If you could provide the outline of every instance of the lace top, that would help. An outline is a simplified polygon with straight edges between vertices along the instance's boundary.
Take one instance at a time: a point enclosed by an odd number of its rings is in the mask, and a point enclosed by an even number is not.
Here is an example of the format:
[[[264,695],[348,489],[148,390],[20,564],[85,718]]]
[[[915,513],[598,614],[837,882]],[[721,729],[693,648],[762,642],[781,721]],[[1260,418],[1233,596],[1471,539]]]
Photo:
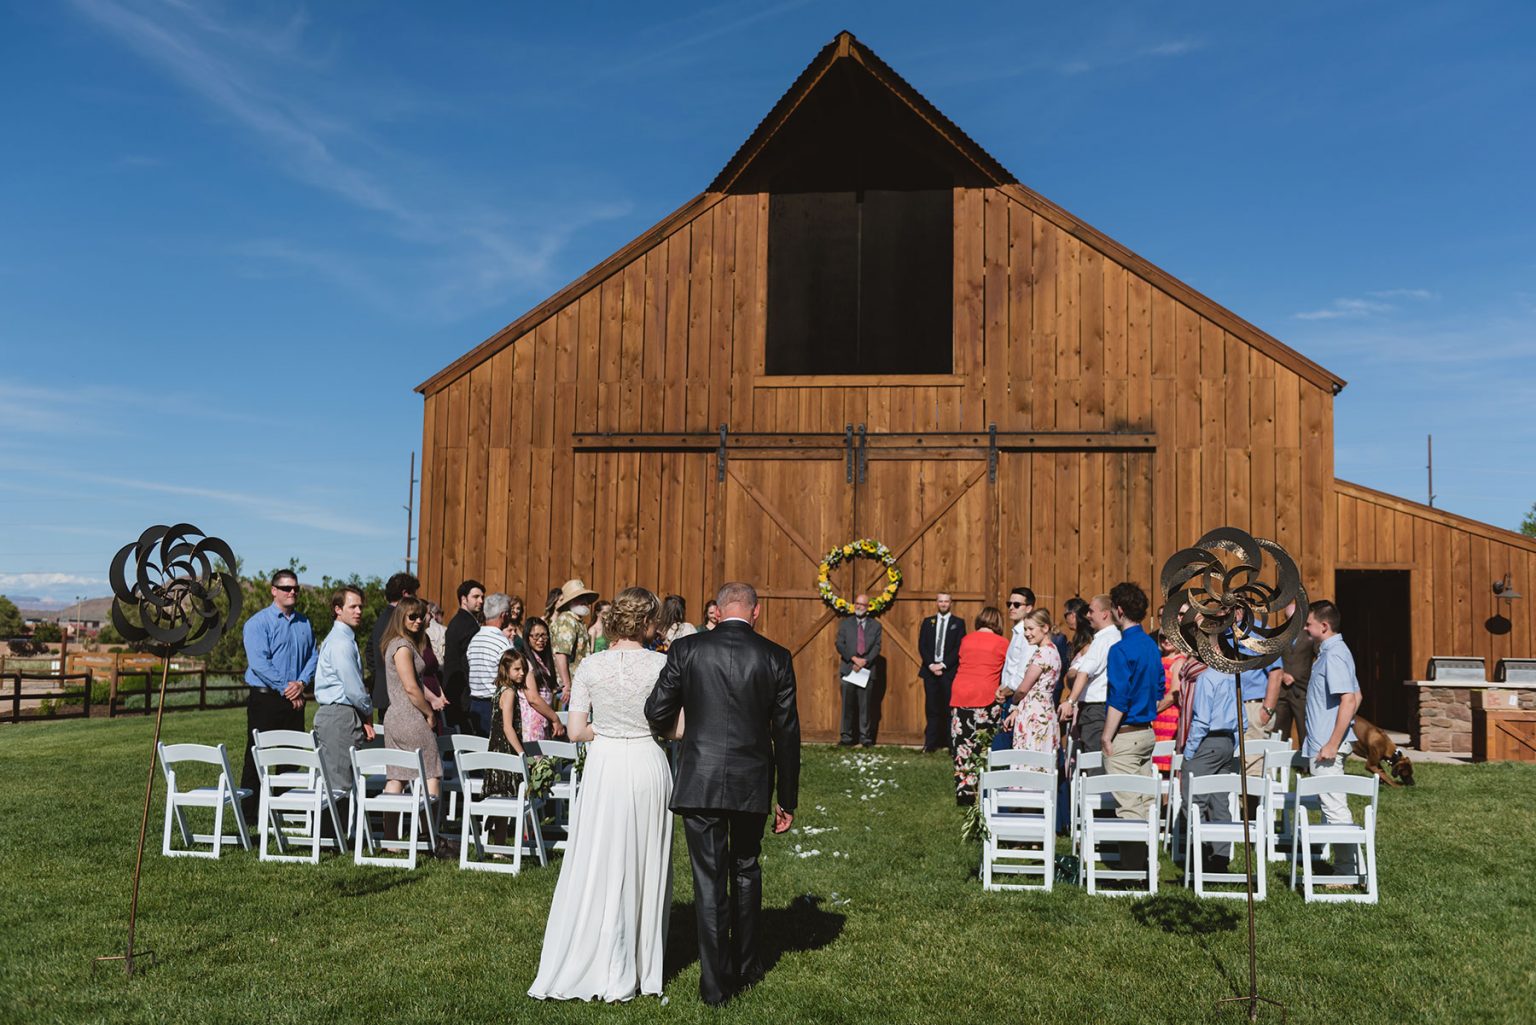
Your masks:
[[[581,661],[572,680],[571,712],[588,712],[594,732],[600,736],[614,738],[635,738],[651,736],[654,732],[644,714],[644,706],[668,657],[660,652],[632,649],[608,649],[588,656]]]

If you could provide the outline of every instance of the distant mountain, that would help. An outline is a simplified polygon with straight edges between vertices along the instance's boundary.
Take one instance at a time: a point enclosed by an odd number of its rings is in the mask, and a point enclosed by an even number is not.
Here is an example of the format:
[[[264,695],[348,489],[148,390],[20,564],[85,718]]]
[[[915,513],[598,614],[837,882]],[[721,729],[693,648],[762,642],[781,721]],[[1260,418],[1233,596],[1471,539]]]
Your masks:
[[[77,618],[86,622],[105,622],[109,620],[112,596],[86,599],[82,602],[49,601],[32,598],[12,598],[24,619],[55,621],[69,621]]]

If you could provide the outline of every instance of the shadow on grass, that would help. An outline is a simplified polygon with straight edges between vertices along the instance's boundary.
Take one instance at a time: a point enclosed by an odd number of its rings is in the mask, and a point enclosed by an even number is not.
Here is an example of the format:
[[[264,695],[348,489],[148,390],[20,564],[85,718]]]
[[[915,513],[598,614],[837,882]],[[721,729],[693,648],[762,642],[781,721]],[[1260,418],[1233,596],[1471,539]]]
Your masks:
[[[398,872],[386,875],[371,873],[367,875],[336,881],[335,888],[339,897],[351,898],[371,896],[418,882],[422,877],[418,872]]]
[[[812,894],[806,894],[794,899],[784,908],[763,908],[759,921],[761,966],[765,974],[771,972],[784,954],[823,949],[835,941],[842,932],[847,917],[843,914],[820,910],[825,898]],[[698,961],[698,938],[695,903],[673,903],[669,925],[664,974],[668,982]]]
[[[1224,933],[1236,934],[1243,917],[1230,907],[1186,895],[1159,894],[1136,902],[1131,906],[1132,916],[1138,924],[1172,935],[1193,939],[1203,952],[1210,957],[1213,966],[1231,995],[1236,996],[1246,992],[1246,984],[1234,976],[1218,951],[1212,946],[1212,937]],[[1228,955],[1240,951],[1244,957],[1247,949],[1229,945]]]

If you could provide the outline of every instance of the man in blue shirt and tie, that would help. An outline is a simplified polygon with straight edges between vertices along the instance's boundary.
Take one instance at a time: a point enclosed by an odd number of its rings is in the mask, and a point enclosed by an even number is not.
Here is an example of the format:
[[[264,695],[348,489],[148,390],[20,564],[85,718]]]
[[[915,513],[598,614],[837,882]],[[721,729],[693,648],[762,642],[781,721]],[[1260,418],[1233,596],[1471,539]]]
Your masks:
[[[349,585],[344,585],[334,591],[330,599],[335,623],[320,645],[314,688],[317,707],[313,722],[314,729],[331,787],[338,790],[352,790],[350,750],[375,737],[372,721],[373,707],[365,682],[355,632],[361,621],[364,599],[363,591]]]
[[[1154,775],[1152,756],[1155,739],[1151,724],[1166,685],[1158,645],[1139,625],[1149,609],[1147,596],[1137,584],[1122,581],[1112,589],[1109,596],[1120,639],[1108,652],[1106,711],[1101,744],[1106,774]],[[1144,794],[1116,793],[1118,818],[1145,818],[1152,798]],[[1127,844],[1121,854],[1121,867],[1133,871],[1146,868],[1146,852],[1143,846]]]
[[[248,667],[244,678],[250,689],[247,707],[246,750],[241,786],[252,794],[243,801],[247,822],[253,822],[258,811],[259,772],[253,756],[251,730],[304,729],[304,688],[313,682],[317,663],[317,650],[310,622],[296,610],[299,586],[295,572],[281,569],[271,579],[272,604],[251,616],[242,629]]]

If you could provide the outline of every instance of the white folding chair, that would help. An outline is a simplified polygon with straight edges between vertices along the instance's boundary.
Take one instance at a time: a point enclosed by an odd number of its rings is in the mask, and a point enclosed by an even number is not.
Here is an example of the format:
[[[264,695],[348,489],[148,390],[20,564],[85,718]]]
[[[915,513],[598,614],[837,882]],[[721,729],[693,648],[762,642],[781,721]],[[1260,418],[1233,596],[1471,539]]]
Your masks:
[[[298,748],[262,747],[253,750],[261,772],[261,788],[259,794],[259,828],[261,832],[259,859],[263,861],[307,861],[318,864],[322,845],[344,850],[349,835],[344,818],[336,802],[339,792],[334,789],[318,751]],[[313,778],[316,782],[311,787],[288,787],[278,792],[274,780],[302,773]],[[292,834],[287,832],[281,819],[284,812],[301,812],[304,826]],[[312,848],[307,856],[287,854],[289,842]],[[333,829],[332,838],[325,838],[321,826],[328,816]],[[268,839],[275,839],[276,850],[269,853]]]
[[[1157,891],[1159,860],[1157,800],[1159,785],[1155,776],[1113,774],[1100,776],[1084,777],[1079,784],[1081,808],[1083,848],[1080,857],[1080,879],[1089,894],[1099,893],[1098,882],[1145,880],[1146,889],[1118,889],[1102,891],[1112,895],[1152,895]],[[1146,868],[1142,870],[1098,868],[1098,846],[1108,842],[1118,843],[1122,852],[1126,844],[1145,844],[1147,857]],[[1100,817],[1091,813],[1107,800],[1113,804],[1115,792],[1144,795],[1148,800],[1146,815],[1138,818]]]
[[[531,844],[541,865],[547,865],[548,859],[537,815],[529,798],[526,756],[511,753],[467,750],[460,754],[459,784],[465,802],[461,827],[460,868],[515,874],[520,872],[524,847]],[[484,779],[482,772],[494,770],[516,774],[518,778],[516,795],[483,797]],[[489,836],[491,818],[507,818],[512,826],[512,844],[491,844]],[[472,843],[477,858],[485,859],[488,854],[512,855],[511,863],[499,863],[488,860],[471,860],[470,851]]]
[[[420,833],[426,831],[427,851],[435,850],[437,839],[434,811],[426,785],[423,760],[419,750],[374,749],[362,750],[355,747],[350,750],[354,773],[353,807],[356,815],[353,837],[355,863],[413,869],[416,865]],[[371,812],[387,815],[409,816],[410,830],[406,838],[394,840],[374,837],[369,818]],[[387,775],[390,766],[415,772],[403,792],[368,794],[368,779]],[[391,857],[372,853],[377,850],[403,848],[408,852],[402,857]],[[365,845],[370,853],[364,856]]]
[[[986,771],[981,776],[978,795],[987,832],[982,851],[981,876],[984,890],[1052,889],[1054,876],[1056,775],[1053,768],[1048,772],[1012,769]],[[1041,885],[997,882],[994,877],[999,874],[1040,875]]]
[[[443,787],[447,797],[447,812],[444,818],[444,823],[458,820],[458,807],[461,788],[459,782],[462,772],[459,762],[462,754],[485,752],[489,746],[489,738],[468,734],[452,734],[439,738],[439,749],[444,768]],[[477,779],[471,783],[477,795],[481,792],[481,782]]]
[[[166,784],[166,797],[162,852],[167,857],[220,857],[224,845],[237,843],[245,850],[250,850],[250,839],[240,802],[252,794],[249,790],[236,787],[224,745],[213,746],[187,743],[167,745],[160,741],[156,748]],[[176,766],[182,763],[199,763],[216,767],[219,773],[214,785],[179,789]],[[195,834],[189,826],[185,814],[186,808],[206,808],[214,810],[214,824],[212,834]],[[235,836],[226,836],[223,828],[225,807],[231,810],[236,828]],[[180,833],[184,847],[180,850],[172,847],[172,824],[173,818]],[[194,844],[210,843],[209,851],[194,849]]]
[[[1167,831],[1163,828],[1162,823],[1166,818],[1164,811],[1172,798],[1172,772],[1166,775],[1154,765],[1160,780],[1159,810],[1160,832],[1160,840],[1166,844],[1168,840]],[[1151,758],[1172,758],[1175,752],[1175,742],[1171,739],[1155,741]]]
[[[253,758],[258,751],[270,748],[298,749],[316,751],[319,747],[317,734],[311,731],[289,730],[284,729],[264,731],[253,729],[251,733],[253,741]],[[280,789],[293,788],[309,789],[316,785],[316,779],[313,773],[288,770],[271,781],[271,787]],[[288,825],[298,827],[308,834],[314,824],[307,820],[301,823],[295,818],[289,820]],[[261,759],[257,757],[258,773],[260,773]]]
[[[1223,795],[1228,804],[1241,809],[1241,778],[1235,772],[1192,777],[1185,795],[1186,839],[1184,862],[1186,887],[1192,887],[1198,897],[1246,898],[1246,873],[1229,871],[1223,873],[1205,872],[1202,846],[1207,843],[1232,843],[1234,855],[1243,847],[1244,825],[1241,820],[1215,822],[1207,821],[1195,798],[1210,794]],[[1249,795],[1257,798],[1255,813],[1247,828],[1253,847],[1244,852],[1254,867],[1256,901],[1265,899],[1267,891],[1267,837],[1270,821],[1267,782],[1263,777],[1248,777],[1247,784]],[[1209,884],[1243,884],[1242,890],[1207,890]]]
[[[1101,751],[1088,751],[1078,750],[1076,758],[1075,767],[1069,785],[1069,819],[1072,848],[1075,853],[1080,853],[1082,834],[1083,803],[1081,799],[1081,781],[1087,777],[1088,772],[1102,770],[1103,762],[1103,755]],[[1112,811],[1115,806],[1112,798],[1102,794],[1094,805],[1094,811]]]
[[[1171,756],[1170,771],[1167,779],[1161,782],[1166,794],[1164,822],[1161,828],[1161,835],[1164,847],[1177,862],[1183,847],[1175,845],[1175,835],[1181,812],[1182,764],[1183,754],[1175,751]]]
[[[1378,899],[1375,843],[1379,780],[1376,776],[1329,775],[1298,778],[1296,785],[1295,831],[1291,862],[1291,887],[1295,888],[1299,863],[1304,901],[1376,903]],[[1315,810],[1321,815],[1319,800],[1322,794],[1366,797],[1362,824],[1311,823],[1311,813]],[[1363,873],[1316,873],[1313,862],[1314,848],[1331,846],[1356,846],[1357,861],[1363,861]],[[1365,893],[1316,892],[1317,886],[1362,885]]]
[[[1054,752],[1041,752],[1025,750],[1005,749],[988,751],[987,766],[988,771],[1007,769],[1026,769],[1036,771],[1048,771],[1054,774],[1056,767],[1056,756]]]
[[[1288,747],[1284,750],[1267,752],[1265,756],[1264,771],[1269,786],[1271,825],[1268,836],[1267,860],[1273,862],[1288,860],[1290,848],[1294,840],[1295,800],[1293,780],[1299,777],[1299,771],[1307,768],[1307,759],[1303,754]]]
[[[547,803],[550,807],[552,826],[560,832],[561,838],[553,842],[554,849],[565,851],[568,840],[568,826],[570,813],[573,808],[580,789],[580,774],[577,768],[579,745],[570,741],[542,740],[524,746],[528,759],[539,757],[553,759],[556,772],[555,780],[548,795],[539,801],[541,805]]]

